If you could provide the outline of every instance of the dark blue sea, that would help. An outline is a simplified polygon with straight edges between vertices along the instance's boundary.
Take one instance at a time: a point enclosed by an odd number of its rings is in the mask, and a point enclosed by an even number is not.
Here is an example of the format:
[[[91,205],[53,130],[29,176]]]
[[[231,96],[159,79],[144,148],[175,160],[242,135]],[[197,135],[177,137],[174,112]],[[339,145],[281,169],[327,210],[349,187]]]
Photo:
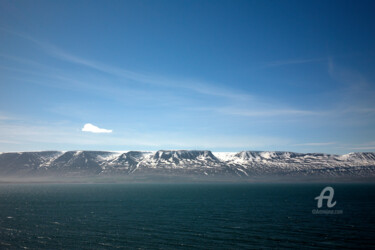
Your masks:
[[[364,249],[375,248],[375,184],[213,184],[208,184],[0,184],[0,249],[115,249],[119,248],[134,249],[245,249],[276,248],[319,249],[323,248],[352,249]],[[313,210],[319,209],[315,199],[326,185],[334,189],[333,199],[336,203],[334,207],[328,208],[325,201],[321,210],[332,211],[337,214],[314,214]]]

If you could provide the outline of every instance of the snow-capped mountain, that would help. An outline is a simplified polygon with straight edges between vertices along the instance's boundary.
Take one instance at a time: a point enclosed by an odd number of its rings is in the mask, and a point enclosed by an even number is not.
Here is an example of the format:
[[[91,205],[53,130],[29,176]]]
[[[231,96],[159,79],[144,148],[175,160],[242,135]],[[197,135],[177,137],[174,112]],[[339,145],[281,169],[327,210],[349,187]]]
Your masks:
[[[34,152],[0,153],[0,176],[12,176],[16,177],[33,176],[87,176],[138,175],[197,176],[236,176],[248,178],[262,176],[318,177],[316,176],[333,177],[343,176],[350,177],[375,177],[375,153],[352,153],[341,155],[268,151],[244,151],[236,153],[213,153],[207,150],[160,150],[156,152],[143,152],[139,151],[119,152],[95,151],[52,151]]]

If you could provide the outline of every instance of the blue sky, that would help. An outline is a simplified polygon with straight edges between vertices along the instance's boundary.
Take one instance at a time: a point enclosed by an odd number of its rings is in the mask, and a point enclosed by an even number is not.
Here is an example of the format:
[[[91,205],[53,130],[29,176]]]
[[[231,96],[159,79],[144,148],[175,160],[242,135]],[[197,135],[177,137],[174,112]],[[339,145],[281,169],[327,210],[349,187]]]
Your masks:
[[[336,153],[341,154],[356,151],[375,151],[375,34],[374,1],[126,1],[10,1],[0,0],[0,151],[67,150],[83,149],[92,150],[208,149],[216,151],[265,150]]]

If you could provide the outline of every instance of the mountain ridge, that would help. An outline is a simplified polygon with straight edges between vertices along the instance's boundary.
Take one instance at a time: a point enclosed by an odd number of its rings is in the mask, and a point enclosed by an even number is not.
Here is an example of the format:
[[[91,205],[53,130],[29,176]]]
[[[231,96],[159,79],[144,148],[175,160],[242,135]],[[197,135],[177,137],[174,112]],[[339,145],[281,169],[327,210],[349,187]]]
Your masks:
[[[0,177],[10,176],[15,177],[44,176],[83,176],[152,175],[179,176],[233,176],[247,178],[261,176],[318,177],[337,177],[341,176],[352,177],[375,177],[375,152],[367,152],[350,153],[342,155],[318,153],[300,153],[284,151],[252,151],[230,152],[212,152],[208,150],[169,150],[147,151],[102,151],[77,150],[73,151],[45,151],[23,152],[0,152]]]

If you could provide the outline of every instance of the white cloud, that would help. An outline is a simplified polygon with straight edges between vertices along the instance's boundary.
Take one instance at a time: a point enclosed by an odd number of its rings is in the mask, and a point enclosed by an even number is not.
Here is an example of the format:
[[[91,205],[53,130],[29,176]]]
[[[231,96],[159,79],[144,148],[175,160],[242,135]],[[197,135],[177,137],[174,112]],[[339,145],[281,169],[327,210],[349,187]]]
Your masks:
[[[111,130],[100,128],[90,123],[86,123],[83,127],[82,130],[83,132],[100,133],[112,133],[112,130]]]

